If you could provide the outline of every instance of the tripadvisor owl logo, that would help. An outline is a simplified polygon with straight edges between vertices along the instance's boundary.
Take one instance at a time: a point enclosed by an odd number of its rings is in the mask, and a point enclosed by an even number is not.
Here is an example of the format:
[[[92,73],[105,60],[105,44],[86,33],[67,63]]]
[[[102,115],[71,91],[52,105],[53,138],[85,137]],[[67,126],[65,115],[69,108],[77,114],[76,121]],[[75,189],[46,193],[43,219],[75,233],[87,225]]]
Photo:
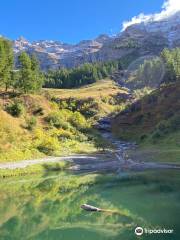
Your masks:
[[[141,236],[143,233],[143,228],[139,227],[136,227],[135,229],[135,233],[137,236]]]

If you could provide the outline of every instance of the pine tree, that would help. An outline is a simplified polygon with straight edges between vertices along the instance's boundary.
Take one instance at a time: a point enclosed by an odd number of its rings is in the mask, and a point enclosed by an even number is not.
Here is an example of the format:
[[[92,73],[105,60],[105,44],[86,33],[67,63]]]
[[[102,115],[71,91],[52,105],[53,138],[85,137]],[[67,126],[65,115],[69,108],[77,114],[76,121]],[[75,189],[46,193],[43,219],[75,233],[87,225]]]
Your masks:
[[[5,88],[7,92],[8,88],[13,86],[14,84],[14,80],[12,76],[13,71],[14,59],[13,53],[12,46],[10,41],[3,38],[0,38],[0,84],[5,87]]]
[[[31,65],[31,60],[27,53],[23,52],[18,57],[20,71],[19,72],[19,77],[18,88],[24,93],[26,93],[33,89],[32,82],[32,77],[33,79]]]
[[[23,52],[19,55],[18,59],[19,61],[19,69],[20,67],[19,74],[19,81],[17,87],[24,93],[32,92],[33,93],[40,90],[42,86],[43,82],[43,76],[39,69],[39,65],[37,60],[35,56],[30,57],[27,53]]]
[[[164,81],[167,82],[179,81],[180,79],[180,48],[176,48],[172,50],[166,49],[165,48],[161,54],[161,56],[164,62],[165,66],[165,71],[166,69]]]
[[[34,91],[39,91],[42,87],[44,81],[43,76],[43,75],[40,71],[39,63],[35,55],[32,55],[31,60],[31,64],[32,76],[32,80],[34,84],[33,85]]]

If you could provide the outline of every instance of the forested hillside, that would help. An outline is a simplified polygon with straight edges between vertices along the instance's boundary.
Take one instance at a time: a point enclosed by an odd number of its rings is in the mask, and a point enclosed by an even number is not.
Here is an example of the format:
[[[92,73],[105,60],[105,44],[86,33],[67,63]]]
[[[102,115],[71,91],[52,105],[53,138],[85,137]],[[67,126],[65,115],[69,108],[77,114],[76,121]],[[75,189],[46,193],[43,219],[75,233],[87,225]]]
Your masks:
[[[70,88],[79,87],[88,84],[94,83],[99,80],[103,79],[109,76],[115,71],[119,69],[120,67],[119,63],[116,61],[112,62],[105,63],[89,64],[85,64],[79,67],[71,69],[62,69],[53,71],[49,71],[45,76],[46,81],[45,82],[45,87],[56,88]]]
[[[177,48],[172,50],[165,49],[161,54],[161,58],[165,66],[165,74],[160,84],[158,78],[156,81],[158,84],[157,89],[153,90],[141,97],[116,116],[113,121],[113,132],[121,138],[134,140],[138,142],[147,149],[159,149],[162,155],[162,160],[167,161],[171,154],[171,160],[178,161],[179,157],[180,141],[180,70],[180,49]],[[141,87],[147,86],[148,77],[146,74],[147,61],[145,64],[140,66],[137,76],[141,85],[135,85]],[[140,76],[147,76],[144,80]],[[151,152],[150,157],[154,156]],[[153,64],[153,61],[147,64]],[[165,150],[166,154],[162,154]],[[152,80],[155,82],[155,79]],[[135,92],[137,92],[136,88]]]

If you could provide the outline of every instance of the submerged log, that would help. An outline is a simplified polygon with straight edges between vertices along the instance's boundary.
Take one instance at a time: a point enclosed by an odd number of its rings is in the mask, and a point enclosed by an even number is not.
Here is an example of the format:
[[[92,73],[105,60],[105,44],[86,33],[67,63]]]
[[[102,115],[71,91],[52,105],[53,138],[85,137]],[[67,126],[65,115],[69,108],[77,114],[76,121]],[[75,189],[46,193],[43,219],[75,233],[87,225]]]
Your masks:
[[[83,204],[82,206],[81,204],[81,208],[87,211],[99,211],[97,212],[101,211],[101,209],[87,204]]]
[[[82,206],[81,204],[81,208],[87,211],[96,212],[102,212],[113,213],[120,214],[116,211],[105,209],[98,208],[87,204],[83,204]]]

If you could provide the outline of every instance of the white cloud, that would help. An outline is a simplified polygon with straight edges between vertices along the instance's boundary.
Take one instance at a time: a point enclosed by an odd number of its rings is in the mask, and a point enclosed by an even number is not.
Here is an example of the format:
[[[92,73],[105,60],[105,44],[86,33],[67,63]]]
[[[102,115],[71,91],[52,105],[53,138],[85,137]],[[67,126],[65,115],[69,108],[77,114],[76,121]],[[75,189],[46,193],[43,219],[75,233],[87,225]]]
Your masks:
[[[137,16],[133,17],[130,21],[127,21],[123,22],[123,29],[121,30],[125,30],[128,26],[138,23],[152,21],[157,21],[165,18],[172,15],[173,14],[179,11],[180,11],[180,0],[166,0],[163,5],[162,8],[162,12],[153,14],[145,15],[142,13],[141,13]]]

